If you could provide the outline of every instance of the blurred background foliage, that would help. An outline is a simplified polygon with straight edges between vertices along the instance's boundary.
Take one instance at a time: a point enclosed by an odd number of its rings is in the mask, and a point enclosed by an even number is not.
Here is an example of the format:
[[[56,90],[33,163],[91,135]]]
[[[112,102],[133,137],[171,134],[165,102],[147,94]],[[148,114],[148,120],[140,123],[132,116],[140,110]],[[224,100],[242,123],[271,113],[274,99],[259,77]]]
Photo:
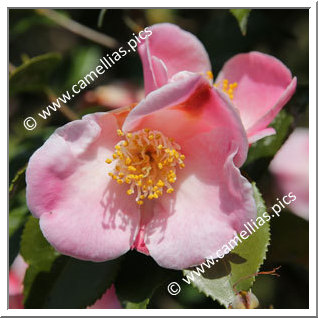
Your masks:
[[[9,11],[9,66],[10,74],[9,129],[10,228],[9,256],[11,264],[21,247],[21,236],[29,215],[25,200],[25,167],[31,155],[48,137],[56,128],[85,113],[110,109],[97,98],[89,99],[99,86],[121,82],[141,91],[143,83],[141,63],[137,53],[130,53],[68,103],[66,111],[57,111],[48,119],[38,123],[36,130],[28,131],[23,126],[23,119],[39,112],[53,101],[58,96],[97,66],[101,57],[113,52],[114,48],[104,46],[69,30],[50,18],[40,10],[16,9]],[[203,43],[210,57],[214,74],[218,73],[225,62],[235,54],[255,50],[270,54],[281,60],[298,79],[297,92],[272,124],[277,129],[277,135],[265,138],[251,147],[243,172],[250,180],[256,181],[268,207],[276,201],[275,187],[267,168],[270,161],[292,130],[298,126],[308,127],[308,75],[309,67],[308,10],[292,9],[259,9],[250,11],[247,17],[222,9],[111,9],[107,10],[87,9],[57,10],[65,19],[69,19],[118,41],[121,45],[127,42],[135,31],[155,23],[166,22],[174,23],[196,35]],[[282,265],[279,278],[264,276],[256,279],[253,290],[263,308],[308,308],[308,222],[288,212],[284,212],[271,222],[271,243],[263,268],[270,269]],[[139,303],[152,295],[147,308],[222,308],[218,303],[200,293],[193,287],[183,284],[181,293],[175,297],[169,295],[166,290],[166,283],[172,280],[181,281],[182,273],[159,268],[152,259],[131,251],[119,261],[124,264],[107,264],[116,279],[116,289],[122,301]],[[26,292],[29,296],[25,305],[31,307],[71,308],[84,306],[81,299],[69,297],[69,301],[61,305],[61,298],[47,300],[45,295],[63,292],[75,292],[66,288],[63,282],[53,290],[47,291],[66,264],[75,268],[69,279],[78,282],[77,288],[84,288],[79,284],[88,284],[87,280],[82,282],[83,270],[87,271],[86,265],[67,257],[58,255],[42,242],[40,248],[52,263],[49,267],[46,261],[35,264],[36,271],[27,275],[30,283]],[[23,234],[27,237],[38,224],[29,219],[28,228]],[[107,276],[108,271],[97,266],[96,273]],[[95,299],[106,285],[97,285]],[[33,279],[41,270],[43,276]],[[136,292],[136,283],[141,287]],[[42,298],[31,297],[41,294]],[[26,249],[24,256],[31,252]]]

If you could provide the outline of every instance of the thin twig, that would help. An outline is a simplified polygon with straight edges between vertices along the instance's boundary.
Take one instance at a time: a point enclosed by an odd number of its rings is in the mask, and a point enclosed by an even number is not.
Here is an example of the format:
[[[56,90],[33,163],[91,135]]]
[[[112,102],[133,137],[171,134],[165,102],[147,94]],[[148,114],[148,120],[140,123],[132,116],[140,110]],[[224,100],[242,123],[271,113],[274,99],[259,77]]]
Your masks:
[[[64,116],[71,121],[79,119],[79,117],[69,106],[64,103],[60,101],[59,102],[59,103],[61,107],[59,109]],[[51,103],[54,102],[56,102],[58,98],[50,89],[47,89],[46,92],[48,98]]]
[[[98,32],[83,25],[53,10],[49,9],[34,9],[37,13],[45,16],[59,25],[72,32],[78,35],[86,38],[97,43],[110,48],[115,48],[119,46],[118,41],[111,37],[104,34]]]
[[[125,23],[132,31],[137,33],[144,29],[143,27],[142,27],[134,21],[128,16],[124,16],[123,19]]]
[[[257,273],[242,277],[233,285],[233,289],[236,295],[237,293],[238,295],[238,291],[236,289],[237,284],[243,280],[248,279],[252,277],[257,277],[259,275],[271,275],[279,277],[280,276],[276,271],[282,267],[280,266],[277,267],[270,271],[266,271],[258,272]]]

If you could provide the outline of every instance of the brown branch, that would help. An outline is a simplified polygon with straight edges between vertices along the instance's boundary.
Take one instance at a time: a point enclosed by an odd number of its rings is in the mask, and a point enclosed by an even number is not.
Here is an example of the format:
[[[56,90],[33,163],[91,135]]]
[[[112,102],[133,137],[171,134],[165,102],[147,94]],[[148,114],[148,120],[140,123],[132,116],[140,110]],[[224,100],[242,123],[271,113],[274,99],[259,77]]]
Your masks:
[[[113,38],[109,36],[96,31],[85,26],[51,9],[34,9],[38,14],[43,15],[69,31],[86,38],[92,41],[102,45],[113,49],[119,46],[118,41]]]

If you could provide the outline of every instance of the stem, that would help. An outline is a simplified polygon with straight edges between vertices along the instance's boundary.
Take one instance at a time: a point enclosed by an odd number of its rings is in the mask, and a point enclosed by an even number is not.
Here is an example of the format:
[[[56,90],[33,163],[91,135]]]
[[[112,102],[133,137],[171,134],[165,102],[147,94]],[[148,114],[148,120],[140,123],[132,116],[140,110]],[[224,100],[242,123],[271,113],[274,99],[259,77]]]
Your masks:
[[[71,121],[79,119],[78,115],[67,105],[64,103],[60,101],[60,105],[61,107],[59,109],[64,116]],[[46,93],[50,102],[56,102],[56,101],[58,97],[49,89],[48,90],[47,88]]]
[[[92,41],[102,45],[113,49],[119,46],[119,44],[116,40],[109,36],[105,35],[87,27],[82,25],[75,21],[53,10],[49,9],[34,9],[38,14],[43,15],[69,31],[86,38]]]
[[[270,271],[266,271],[258,272],[257,273],[242,277],[233,285],[233,289],[236,295],[237,293],[238,295],[238,291],[236,289],[237,284],[243,280],[253,277],[257,277],[259,275],[267,275],[280,276],[276,271],[282,267],[280,266],[277,267]]]

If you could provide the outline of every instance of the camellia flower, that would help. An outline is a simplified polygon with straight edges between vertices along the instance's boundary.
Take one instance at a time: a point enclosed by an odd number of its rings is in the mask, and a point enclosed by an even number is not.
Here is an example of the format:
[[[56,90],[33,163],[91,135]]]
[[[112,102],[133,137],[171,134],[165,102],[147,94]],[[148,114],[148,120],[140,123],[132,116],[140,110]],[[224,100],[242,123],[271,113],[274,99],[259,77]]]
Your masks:
[[[269,169],[274,175],[282,195],[285,195],[291,192],[296,196],[296,200],[291,203],[288,208],[297,215],[307,220],[309,217],[309,133],[307,128],[296,128],[294,132],[289,137],[275,156],[270,165]]]
[[[199,264],[207,257],[217,258],[216,251],[243,229],[245,223],[256,216],[256,208],[251,185],[240,173],[239,168],[245,161],[248,149],[248,139],[239,114],[234,108],[230,98],[233,93],[226,93],[212,85],[212,75],[209,59],[201,43],[192,35],[172,25],[165,24],[151,27],[153,33],[147,42],[142,43],[139,48],[144,70],[146,97],[138,105],[106,113],[91,114],[57,129],[41,148],[34,153],[30,160],[26,174],[28,206],[33,215],[39,218],[42,231],[47,239],[59,252],[85,260],[103,261],[115,258],[134,248],[151,256],[163,267],[179,269]]]
[[[241,291],[235,296],[233,301],[232,302],[229,307],[229,309],[253,309],[258,308],[259,304],[259,302],[256,296],[251,291],[245,292],[247,291]]]

